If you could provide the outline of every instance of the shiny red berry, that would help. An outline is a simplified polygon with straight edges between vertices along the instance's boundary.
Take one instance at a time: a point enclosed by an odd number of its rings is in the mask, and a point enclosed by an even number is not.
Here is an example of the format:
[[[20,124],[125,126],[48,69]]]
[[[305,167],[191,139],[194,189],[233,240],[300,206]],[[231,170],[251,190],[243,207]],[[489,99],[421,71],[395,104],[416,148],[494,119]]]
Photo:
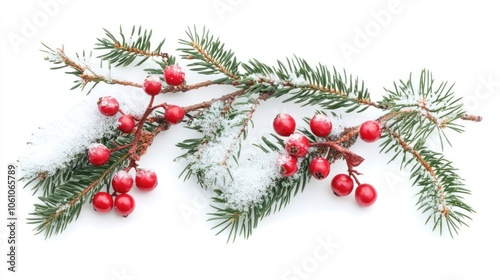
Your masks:
[[[169,105],[165,111],[165,118],[169,123],[174,124],[181,122],[185,115],[185,113],[184,109],[176,105]]]
[[[310,121],[309,125],[310,125],[311,132],[315,135],[321,137],[326,137],[331,133],[332,129],[332,123],[331,119],[327,116],[323,114],[317,114],[313,116],[313,117]]]
[[[118,129],[124,133],[128,133],[132,132],[135,126],[135,120],[132,116],[128,115],[122,115],[118,120]]]
[[[150,191],[154,189],[157,185],[157,176],[155,172],[151,170],[147,169],[138,169],[135,177],[135,181],[136,185],[140,190],[145,191]]]
[[[298,157],[302,157],[306,155],[310,146],[309,140],[304,135],[297,133],[293,133],[295,134],[290,135],[285,144],[285,148],[288,154],[292,156]]]
[[[368,120],[370,121],[367,121],[362,124],[361,125],[359,129],[359,135],[361,139],[369,143],[374,142],[380,138],[382,133],[381,125],[377,122],[372,120]]]
[[[352,191],[354,187],[354,183],[352,178],[349,175],[345,174],[336,174],[332,179],[331,184],[331,188],[333,192],[336,196],[345,196],[349,195]]]
[[[119,104],[117,100],[113,97],[109,96],[103,96],[105,97],[100,97],[97,103],[99,112],[104,115],[107,116],[113,116],[117,114],[119,110]]]
[[[279,113],[281,114],[277,114],[273,121],[273,127],[276,133],[281,136],[289,136],[293,133],[294,133],[296,127],[296,123],[294,119],[291,115],[284,113]]]
[[[279,166],[281,175],[285,177],[288,177],[294,175],[298,170],[297,160],[295,157],[291,156],[288,154],[283,154],[279,156],[278,162]]]
[[[134,180],[132,176],[127,171],[123,170],[121,170],[114,175],[111,182],[113,188],[115,192],[121,193],[125,193],[129,192],[132,188],[134,184]]]
[[[105,192],[99,192],[94,195],[92,202],[95,211],[102,213],[105,213],[110,211],[113,207],[113,199],[111,195],[109,193]]]
[[[322,180],[329,176],[330,170],[330,163],[326,158],[320,157],[316,157],[310,162],[309,166],[309,170],[312,176],[317,179]]]
[[[160,93],[162,88],[162,85],[160,79],[156,76],[149,76],[144,80],[143,85],[143,89],[145,93],[149,95],[154,96]]]
[[[183,84],[185,80],[185,74],[181,67],[180,67],[176,65],[169,65],[171,66],[167,66],[164,70],[164,78],[166,83],[171,86],[178,86]]]
[[[375,189],[372,185],[368,184],[361,184],[356,188],[355,193],[355,198],[357,202],[360,206],[366,207],[371,205],[376,201],[377,197],[377,193]]]
[[[88,149],[88,159],[89,163],[95,166],[100,166],[106,164],[109,159],[111,152],[105,145],[99,143],[95,143],[90,145]]]
[[[135,202],[132,196],[128,194],[124,193],[123,193],[116,196],[114,204],[115,211],[120,215],[124,217],[126,217],[130,214],[132,213],[135,208]]]

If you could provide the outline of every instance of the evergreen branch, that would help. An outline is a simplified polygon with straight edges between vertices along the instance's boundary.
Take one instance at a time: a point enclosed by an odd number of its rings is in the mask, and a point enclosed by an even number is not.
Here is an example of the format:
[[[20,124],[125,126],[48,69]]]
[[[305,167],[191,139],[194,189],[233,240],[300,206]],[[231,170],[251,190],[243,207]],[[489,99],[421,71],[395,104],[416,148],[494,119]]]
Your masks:
[[[241,65],[246,72],[246,81],[252,81],[255,83],[248,89],[256,92],[269,91],[273,91],[273,97],[279,97],[287,94],[289,97],[283,102],[288,102],[292,101],[305,105],[319,105],[325,110],[334,111],[340,108],[345,108],[347,112],[357,111],[360,112],[371,106],[378,107],[376,103],[370,100],[370,96],[362,81],[345,72],[341,73],[334,68],[331,71],[327,66],[320,64],[313,68],[303,59],[296,56],[292,59],[288,58],[285,63],[278,61],[278,67],[271,67],[255,59]]]
[[[141,25],[137,30],[137,34],[135,34],[136,30],[135,26],[132,27],[131,33],[127,39],[123,32],[121,25],[120,28],[120,36],[121,40],[117,39],[111,32],[105,29],[104,28],[106,38],[97,38],[98,42],[95,49],[100,50],[108,50],[108,52],[98,57],[108,61],[112,64],[116,64],[116,66],[127,66],[133,62],[138,58],[142,58],[134,66],[138,66],[142,64],[150,58],[158,57],[164,59],[169,59],[169,54],[160,52],[165,40],[164,38],[152,52],[151,49],[151,44],[152,30],[142,29]]]
[[[185,48],[181,48],[178,50],[184,53],[181,57],[185,59],[193,60],[195,61],[187,65],[193,70],[201,74],[211,75],[222,74],[226,76],[226,78],[220,80],[222,81],[229,82],[240,79],[239,68],[240,63],[239,63],[231,50],[225,50],[225,45],[218,38],[214,38],[204,27],[201,35],[199,35],[195,26],[193,31],[190,27],[186,32],[189,40],[179,40],[180,44],[186,46]]]
[[[40,172],[36,177],[30,178],[21,178],[20,181],[27,181],[24,187],[34,184],[31,188],[34,194],[41,191],[43,196],[47,196],[53,193],[57,185],[61,185],[68,181],[72,177],[74,172],[82,167],[86,162],[86,154],[81,154],[76,156],[75,155],[75,159],[68,163],[66,168],[57,172],[52,175],[48,175],[47,172]]]
[[[70,180],[62,184],[55,187],[55,191],[51,194],[47,196],[40,197],[42,204],[35,204],[35,211],[29,214],[36,217],[28,218],[30,224],[36,224],[35,232],[38,234],[43,232],[46,238],[64,231],[70,222],[77,219],[85,202],[95,195],[104,185],[108,184],[111,179],[112,174],[117,170],[125,166],[129,155],[124,150],[112,154],[108,163],[102,166],[97,167],[89,165],[80,168],[74,171]]]
[[[216,223],[211,229],[218,229],[216,235],[229,230],[227,241],[231,240],[234,242],[237,236],[242,236],[246,239],[250,237],[253,231],[262,219],[270,215],[279,211],[288,205],[291,201],[298,193],[303,191],[307,183],[311,177],[308,171],[307,172],[310,159],[303,159],[299,167],[300,173],[288,178],[282,177],[276,180],[273,186],[268,186],[268,192],[262,197],[262,201],[258,204],[253,205],[244,211],[227,206],[227,199],[224,198],[221,191],[215,191],[217,195],[212,198],[213,202],[217,205],[223,205],[221,206],[210,205],[216,211],[209,214],[210,218],[207,220]],[[273,146],[269,146],[270,150],[274,150]]]
[[[423,70],[420,76],[418,88],[414,88],[411,76],[406,82],[400,81],[399,84],[394,83],[394,90],[386,90],[387,94],[379,104],[379,106],[390,110],[391,113],[383,117],[388,121],[391,121],[393,129],[400,135],[411,135],[414,137],[407,139],[411,143],[415,143],[427,139],[432,132],[437,131],[443,147],[443,139],[450,143],[443,129],[448,128],[457,132],[463,132],[462,125],[454,122],[459,119],[462,119],[465,114],[461,98],[457,98],[452,91],[453,86],[448,86],[447,82],[443,82],[436,87],[434,85],[434,80],[430,71]]]
[[[38,235],[43,232],[46,238],[48,238],[65,230],[69,223],[78,218],[84,204],[98,192],[103,186],[109,186],[112,176],[115,172],[125,167],[127,163],[131,162],[131,152],[127,149],[120,149],[119,147],[127,146],[134,142],[134,136],[131,134],[108,138],[104,138],[100,140],[105,145],[110,146],[113,151],[107,163],[102,166],[93,166],[88,163],[87,158],[87,153],[81,153],[76,161],[79,164],[69,165],[65,169],[59,170],[53,175],[46,178],[37,184],[46,188],[40,199],[41,203],[35,205],[34,213],[29,214],[35,217],[28,218],[30,224],[36,224],[35,231]],[[135,151],[139,156],[143,155],[151,144],[156,134],[168,128],[163,124],[145,123],[143,133],[151,133],[153,135],[141,138]]]
[[[57,66],[50,69],[54,70],[67,67],[72,69],[64,73],[69,74],[79,77],[74,81],[75,85],[71,89],[81,88],[82,90],[89,84],[93,84],[88,93],[99,83],[102,82],[109,84],[116,84],[126,86],[130,86],[142,88],[142,84],[116,79],[103,74],[99,74],[97,70],[92,68],[89,62],[91,55],[87,56],[84,51],[80,60],[80,55],[76,54],[76,58],[70,58],[64,51],[64,49],[58,49],[54,50],[46,46],[48,50],[44,51],[50,55],[45,59],[55,64]]]
[[[401,169],[409,165],[413,162],[411,179],[413,179],[413,185],[418,185],[422,189],[418,192],[419,196],[417,204],[419,209],[424,213],[430,212],[426,223],[432,219],[434,223],[433,230],[439,228],[440,234],[442,234],[443,225],[446,225],[451,236],[458,233],[458,226],[467,225],[466,221],[471,219],[469,215],[475,211],[463,201],[462,194],[470,194],[470,191],[463,187],[463,181],[456,172],[455,168],[451,166],[451,162],[447,160],[440,154],[429,150],[419,142],[413,147],[408,144],[403,137],[390,127],[384,125],[385,135],[387,138],[381,145],[381,152],[387,152],[394,150],[395,154],[391,161],[402,154]],[[410,154],[410,158],[406,157]]]

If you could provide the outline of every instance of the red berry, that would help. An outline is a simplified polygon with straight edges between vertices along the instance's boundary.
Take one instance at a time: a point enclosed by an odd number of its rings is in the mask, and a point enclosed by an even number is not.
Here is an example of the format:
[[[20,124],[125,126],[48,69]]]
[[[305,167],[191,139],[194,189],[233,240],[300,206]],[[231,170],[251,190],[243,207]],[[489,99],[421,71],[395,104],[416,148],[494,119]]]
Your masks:
[[[95,211],[102,213],[105,213],[110,211],[113,207],[113,199],[111,195],[109,193],[105,192],[99,192],[94,195],[92,202]]]
[[[291,115],[285,113],[281,113],[276,115],[273,122],[273,127],[276,133],[281,136],[289,136],[294,132],[296,127],[296,123],[294,119]]]
[[[309,166],[309,170],[312,176],[319,180],[322,180],[329,176],[330,170],[330,163],[326,158],[320,157],[316,157],[311,161]]]
[[[111,153],[109,149],[104,145],[99,143],[93,143],[95,144],[91,144],[88,150],[88,160],[92,165],[99,166],[106,164],[109,158]]]
[[[333,192],[336,196],[345,196],[349,195],[352,191],[354,186],[354,183],[352,178],[346,174],[336,174],[338,175],[334,176],[331,182],[331,188]]]
[[[155,172],[151,170],[147,169],[139,169],[136,174],[135,181],[136,185],[140,190],[145,191],[150,191],[154,189],[157,185],[157,176]]]
[[[370,121],[367,121],[362,124],[361,125],[359,129],[359,135],[361,139],[369,143],[374,142],[380,138],[381,136],[382,130],[380,124],[377,122],[372,120],[368,120]]]
[[[285,148],[289,155],[291,155],[297,157],[302,157],[306,155],[310,146],[309,140],[304,135],[297,133],[293,133],[287,140],[285,146]]]
[[[332,129],[332,123],[331,119],[327,116],[323,114],[316,114],[310,121],[309,125],[311,130],[314,135],[321,137],[326,137],[331,133]]]
[[[130,194],[123,193],[116,196],[114,206],[117,213],[124,217],[126,217],[131,213],[132,213],[135,208],[135,202],[132,196],[128,195]]]
[[[166,83],[171,86],[178,86],[183,84],[185,80],[185,74],[181,67],[180,67],[176,65],[170,65],[164,69],[164,78]]]
[[[160,79],[156,76],[149,76],[144,80],[143,85],[143,90],[144,90],[146,94],[153,96],[154,96],[160,93],[162,88],[162,85]]]
[[[123,170],[121,170],[113,176],[112,181],[112,186],[114,190],[115,191],[119,193],[125,193],[129,192],[132,188],[134,183],[134,181],[132,177],[127,171]]]
[[[169,105],[165,111],[165,118],[169,123],[174,124],[181,122],[185,115],[184,109],[176,105]]]
[[[368,184],[361,184],[356,188],[355,193],[355,198],[357,202],[360,206],[366,207],[371,205],[376,201],[377,197],[377,193],[375,189],[372,185]]]
[[[283,154],[279,156],[278,162],[279,166],[281,175],[285,177],[288,177],[294,175],[298,170],[297,160],[295,157],[291,156],[288,154]]]
[[[107,116],[113,116],[118,113],[119,109],[119,105],[118,101],[114,98],[110,96],[103,96],[105,97],[100,97],[97,103],[99,112],[104,115]]]
[[[128,115],[122,115],[118,120],[118,129],[124,133],[128,133],[132,132],[135,126],[135,120],[132,116]]]

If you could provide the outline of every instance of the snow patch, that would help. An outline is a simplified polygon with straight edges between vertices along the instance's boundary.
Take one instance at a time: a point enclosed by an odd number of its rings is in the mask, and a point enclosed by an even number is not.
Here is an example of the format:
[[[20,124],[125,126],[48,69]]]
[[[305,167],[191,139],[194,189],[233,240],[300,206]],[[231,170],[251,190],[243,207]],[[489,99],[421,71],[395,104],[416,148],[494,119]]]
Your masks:
[[[202,184],[213,190],[222,190],[222,197],[227,200],[227,205],[241,211],[246,211],[253,205],[259,204],[273,182],[280,177],[278,162],[279,153],[245,153],[237,161],[239,140],[236,138],[240,132],[242,123],[248,118],[247,114],[239,114],[230,120],[223,116],[224,104],[216,101],[204,114],[203,118],[199,118],[193,121],[192,125],[199,127],[205,137],[210,139],[199,148],[197,152],[187,158],[192,170],[196,173],[204,173]],[[245,149],[252,147],[241,147]]]
[[[115,133],[120,113],[110,118],[99,113],[97,106],[97,102],[100,96],[93,94],[71,108],[64,114],[46,126],[41,128],[33,134],[25,150],[21,155],[19,159],[20,165],[27,178],[36,176],[42,172],[47,172],[47,175],[52,175],[58,170],[63,168],[79,154],[83,152],[93,143],[98,139]],[[126,94],[114,95],[119,102],[121,108],[125,113],[137,116],[142,115],[147,106],[149,99],[143,92],[130,92]]]

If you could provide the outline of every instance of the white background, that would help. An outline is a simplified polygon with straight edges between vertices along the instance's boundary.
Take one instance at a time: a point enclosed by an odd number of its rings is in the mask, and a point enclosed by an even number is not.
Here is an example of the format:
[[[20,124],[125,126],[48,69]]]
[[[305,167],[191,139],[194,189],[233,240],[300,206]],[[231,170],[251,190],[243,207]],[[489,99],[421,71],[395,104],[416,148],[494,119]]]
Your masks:
[[[426,279],[439,280],[499,279],[498,265],[500,248],[498,220],[498,145],[496,137],[500,83],[498,27],[500,23],[495,1],[370,1],[266,1],[262,0],[150,1],[2,1],[0,9],[1,31],[0,73],[1,170],[6,170],[7,164],[16,160],[34,130],[60,115],[86,96],[78,91],[69,91],[73,78],[60,71],[51,71],[43,58],[41,41],[53,47],[64,45],[69,52],[91,49],[104,28],[116,31],[121,23],[126,30],[134,24],[154,29],[154,39],[167,38],[166,51],[174,53],[187,26],[206,26],[236,52],[241,61],[254,57],[269,63],[296,54],[313,63],[319,62],[343,68],[365,80],[374,100],[379,100],[384,88],[392,86],[392,81],[407,78],[410,72],[417,74],[424,68],[430,69],[438,82],[445,79],[456,83],[454,90],[467,101],[466,107],[470,113],[483,115],[482,123],[464,123],[466,132],[461,135],[449,134],[454,146],[443,151],[459,170],[473,194],[466,198],[476,211],[469,228],[464,228],[455,239],[434,232],[414,206],[416,189],[410,188],[407,173],[398,171],[397,164],[386,165],[389,156],[379,155],[376,145],[358,143],[353,149],[367,159],[360,169],[363,180],[377,186],[379,200],[369,209],[358,208],[351,197],[341,201],[332,195],[328,181],[312,182],[287,208],[263,221],[250,239],[227,244],[225,234],[216,237],[205,220],[209,208],[207,198],[193,180],[185,182],[177,178],[184,165],[171,161],[181,153],[174,145],[183,139],[184,128],[176,127],[158,138],[140,164],[157,170],[160,184],[153,194],[134,193],[138,204],[134,213],[127,220],[113,215],[98,215],[88,205],[64,233],[47,240],[34,234],[25,221],[36,200],[28,189],[18,190],[18,273],[7,272],[6,184],[1,186],[0,279],[89,279],[100,280],[161,279]],[[306,115],[311,112],[292,105],[270,102],[257,112],[255,135],[268,131],[273,115],[282,111]],[[168,97],[182,105],[201,101],[216,94],[210,90]],[[380,112],[368,111],[361,115],[348,115],[343,118],[354,123],[379,116]],[[332,175],[345,170],[342,162],[333,166]],[[204,79],[188,72],[188,82]]]

